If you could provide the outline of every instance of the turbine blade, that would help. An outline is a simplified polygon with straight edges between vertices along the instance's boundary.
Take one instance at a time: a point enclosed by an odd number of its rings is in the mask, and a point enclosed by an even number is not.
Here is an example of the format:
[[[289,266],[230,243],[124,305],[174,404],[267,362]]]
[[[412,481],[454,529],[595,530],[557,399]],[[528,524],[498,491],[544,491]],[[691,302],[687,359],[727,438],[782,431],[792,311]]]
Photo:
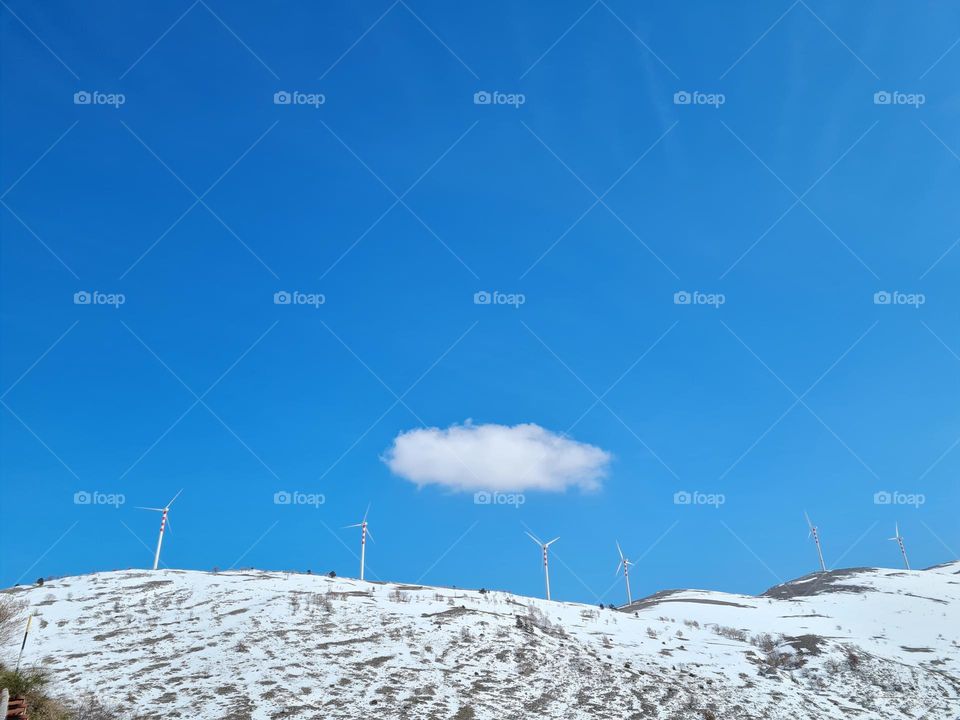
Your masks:
[[[544,545],[543,544],[538,538],[528,531],[524,531],[537,545],[542,547]]]
[[[548,547],[555,542],[560,539],[559,536],[558,536],[544,544],[544,547]]]
[[[373,537],[368,525],[366,532],[367,536],[372,542],[376,542]]]
[[[346,525],[348,526],[343,526],[343,529],[355,528],[356,527],[360,527],[363,525],[360,523],[355,523],[357,524]]]
[[[621,566],[623,565],[623,561],[621,560],[618,564],[616,569],[615,572],[615,576],[619,574]]]
[[[364,523],[366,520],[370,509],[370,505],[368,502],[368,506],[364,514],[363,519]]]
[[[150,510],[151,511],[163,512],[163,508],[146,507],[140,506],[136,506],[134,509]]]
[[[624,560],[624,555],[623,555],[621,547],[619,545],[618,541],[615,541],[619,556],[620,556],[621,562]]]
[[[812,530],[814,526],[813,525],[806,511],[804,511],[804,516],[808,525],[811,529]]]
[[[167,503],[166,507],[169,508],[173,503],[180,495],[183,491],[183,489],[179,490],[181,491],[178,491],[171,501]]]

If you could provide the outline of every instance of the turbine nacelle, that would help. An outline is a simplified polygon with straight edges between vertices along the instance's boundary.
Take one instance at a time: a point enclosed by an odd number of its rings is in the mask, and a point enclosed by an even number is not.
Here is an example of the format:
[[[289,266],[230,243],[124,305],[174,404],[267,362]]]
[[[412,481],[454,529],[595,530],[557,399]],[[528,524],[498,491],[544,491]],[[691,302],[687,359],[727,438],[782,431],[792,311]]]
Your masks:
[[[526,534],[539,546],[544,549],[548,548],[552,544],[558,540],[559,540],[559,536],[545,543],[531,533],[527,531]]]

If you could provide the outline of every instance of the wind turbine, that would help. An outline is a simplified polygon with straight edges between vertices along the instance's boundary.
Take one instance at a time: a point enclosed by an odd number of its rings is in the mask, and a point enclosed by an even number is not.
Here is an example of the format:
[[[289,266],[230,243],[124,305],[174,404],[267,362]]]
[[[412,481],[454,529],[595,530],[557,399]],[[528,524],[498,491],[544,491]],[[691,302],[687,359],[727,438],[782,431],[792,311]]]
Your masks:
[[[889,539],[892,540],[896,540],[898,544],[905,563],[906,569],[910,571],[910,567],[905,548],[903,538],[899,532],[898,522],[895,526],[895,536]]]
[[[365,553],[366,539],[369,534],[372,540],[372,536],[369,532],[367,518],[370,507],[369,504],[361,522],[344,527],[349,528],[361,527],[361,544],[360,567],[360,580],[364,580],[365,558]]]
[[[622,566],[626,585],[628,606],[632,601],[629,579],[629,566],[635,564],[624,556],[618,542],[616,542],[616,545],[620,559],[616,571],[618,574]]]
[[[153,571],[158,569],[162,543],[166,527],[168,523],[168,515],[170,507],[177,498],[183,492],[182,488],[163,508],[143,507],[136,508],[141,509],[160,512],[162,513],[158,541],[153,566]]]
[[[806,512],[803,513],[809,528],[809,532],[808,536],[813,538],[817,548],[818,556],[822,572],[827,572],[823,558],[819,534],[817,527],[813,525],[809,517]]]
[[[550,591],[550,587],[548,561],[548,549],[550,545],[557,541],[559,537],[554,538],[546,543],[544,543],[531,533],[528,530],[526,533],[542,550],[543,563],[545,576],[546,598],[547,600],[551,600]]]

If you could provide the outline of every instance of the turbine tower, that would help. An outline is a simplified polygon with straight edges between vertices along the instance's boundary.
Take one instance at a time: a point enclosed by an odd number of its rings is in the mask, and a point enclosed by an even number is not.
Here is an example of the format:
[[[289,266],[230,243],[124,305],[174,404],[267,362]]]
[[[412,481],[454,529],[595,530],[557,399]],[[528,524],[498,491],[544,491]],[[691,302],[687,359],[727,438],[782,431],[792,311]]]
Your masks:
[[[617,568],[615,572],[618,574],[622,566],[625,580],[627,597],[627,604],[629,605],[632,601],[629,579],[629,566],[635,564],[624,556],[618,542],[616,542],[616,545],[620,559]]]
[[[889,539],[892,540],[896,540],[897,541],[907,570],[911,570],[905,549],[903,538],[899,532],[898,522],[895,526],[895,536]]]
[[[806,512],[803,513],[809,528],[809,532],[808,537],[813,537],[817,549],[821,572],[826,572],[827,570],[824,562],[818,529],[815,525],[814,526]]]
[[[560,537],[557,537],[545,543],[541,541],[534,535],[527,531],[526,534],[541,548],[545,578],[546,596],[547,601],[551,599],[550,588],[548,558],[548,549],[550,545],[557,541]]]
[[[183,492],[182,488],[163,508],[145,507],[139,507],[136,509],[141,509],[160,512],[162,513],[158,540],[153,565],[153,570],[157,570],[158,568],[163,538],[167,526],[169,522],[168,518],[169,510],[173,503],[179,496]]]
[[[369,504],[361,522],[346,526],[346,528],[353,528],[357,527],[361,528],[361,543],[360,566],[360,580],[364,580],[365,562],[365,547],[368,534],[372,540],[372,538],[368,526],[367,517],[370,507]]]

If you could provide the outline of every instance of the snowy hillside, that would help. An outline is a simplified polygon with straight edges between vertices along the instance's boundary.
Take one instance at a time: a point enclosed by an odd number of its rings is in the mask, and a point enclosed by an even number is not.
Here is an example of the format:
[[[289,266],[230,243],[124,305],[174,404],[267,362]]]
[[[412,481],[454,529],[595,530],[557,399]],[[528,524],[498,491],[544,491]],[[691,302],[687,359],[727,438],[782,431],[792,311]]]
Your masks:
[[[756,597],[701,591],[666,591],[619,610],[526,598],[503,593],[360,582],[355,580],[273,572],[122,571],[56,580],[39,587],[10,589],[38,613],[24,662],[48,664],[59,692],[93,691],[142,717],[222,719],[313,718],[680,718],[900,719],[957,720],[960,708],[960,562],[921,571],[858,569],[805,577]]]

